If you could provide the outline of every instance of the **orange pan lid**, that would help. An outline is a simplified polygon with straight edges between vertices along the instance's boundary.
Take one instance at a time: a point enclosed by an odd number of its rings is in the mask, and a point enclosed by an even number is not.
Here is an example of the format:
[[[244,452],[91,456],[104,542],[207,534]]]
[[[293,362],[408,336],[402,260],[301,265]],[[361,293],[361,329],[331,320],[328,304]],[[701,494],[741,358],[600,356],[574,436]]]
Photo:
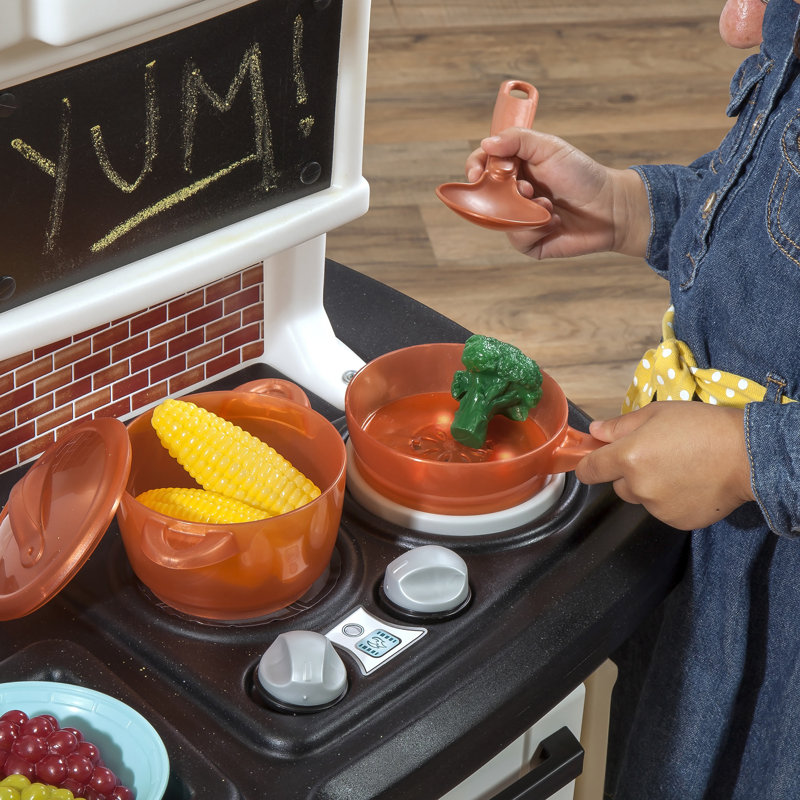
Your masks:
[[[116,418],[100,418],[81,423],[70,429],[42,454],[12,489],[7,503],[0,514],[0,620],[16,619],[35,611],[58,593],[75,575],[93,552],[112,520],[127,482],[131,463],[131,451],[126,426]]]

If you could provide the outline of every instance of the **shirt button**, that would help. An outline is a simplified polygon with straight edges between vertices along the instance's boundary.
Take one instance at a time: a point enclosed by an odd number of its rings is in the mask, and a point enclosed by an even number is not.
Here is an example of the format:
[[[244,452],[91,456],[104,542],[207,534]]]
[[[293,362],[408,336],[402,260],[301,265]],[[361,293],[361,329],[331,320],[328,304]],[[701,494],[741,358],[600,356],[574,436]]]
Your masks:
[[[707,198],[704,203],[701,210],[701,214],[703,218],[707,218],[714,206],[717,199],[717,192],[712,192]]]

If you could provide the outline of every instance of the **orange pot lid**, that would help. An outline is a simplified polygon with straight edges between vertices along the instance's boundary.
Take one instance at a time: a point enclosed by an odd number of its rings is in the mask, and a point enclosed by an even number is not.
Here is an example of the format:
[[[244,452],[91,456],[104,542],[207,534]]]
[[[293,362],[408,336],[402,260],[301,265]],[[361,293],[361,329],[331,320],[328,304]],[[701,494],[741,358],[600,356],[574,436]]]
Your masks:
[[[0,620],[16,619],[35,611],[58,593],[75,575],[93,552],[112,520],[127,482],[131,463],[131,449],[125,424],[114,418],[100,418],[75,425],[44,452],[12,489],[7,503],[0,514]]]

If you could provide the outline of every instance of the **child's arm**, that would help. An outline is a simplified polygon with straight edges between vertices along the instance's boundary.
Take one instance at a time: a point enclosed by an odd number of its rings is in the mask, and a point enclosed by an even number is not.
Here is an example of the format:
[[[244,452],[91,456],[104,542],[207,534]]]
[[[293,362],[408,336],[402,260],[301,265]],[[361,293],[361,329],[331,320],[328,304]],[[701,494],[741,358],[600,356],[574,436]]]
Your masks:
[[[586,484],[613,482],[615,491],[625,501],[642,504],[651,514],[674,527],[685,530],[705,527],[723,518],[745,502],[755,499],[751,485],[749,458],[745,442],[744,414],[743,410],[690,402],[652,402],[644,408],[615,419],[592,422],[590,429],[593,436],[610,443],[584,458],[575,470],[577,478]]]

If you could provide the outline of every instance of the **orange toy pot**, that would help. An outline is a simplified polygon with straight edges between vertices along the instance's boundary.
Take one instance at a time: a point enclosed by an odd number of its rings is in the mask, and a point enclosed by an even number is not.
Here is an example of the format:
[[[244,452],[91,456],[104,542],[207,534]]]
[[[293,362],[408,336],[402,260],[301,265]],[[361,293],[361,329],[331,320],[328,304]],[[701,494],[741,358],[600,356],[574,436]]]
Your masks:
[[[462,368],[463,343],[438,343],[413,346],[385,354],[365,365],[349,384],[344,402],[354,464],[363,478],[377,492],[406,507],[436,514],[458,515],[490,513],[512,507],[530,498],[543,486],[548,475],[573,469],[580,459],[603,443],[568,425],[568,402],[562,390],[550,376],[543,372],[542,397],[525,422],[514,422],[501,415],[494,416],[489,424],[486,449],[478,451],[455,442],[448,430],[458,404],[449,394],[454,373]]]
[[[133,421],[128,428],[132,451],[130,476],[116,515],[127,554],[136,575],[157,597],[180,612],[204,619],[232,621],[258,618],[283,608],[301,597],[323,573],[329,563],[338,533],[345,487],[345,446],[337,429],[327,420],[309,407],[282,396],[261,393],[248,385],[248,391],[202,393],[184,398],[228,420],[270,445],[319,486],[321,495],[294,511],[257,521],[231,524],[201,524],[168,517],[140,504],[134,497],[145,490],[172,486],[189,487],[196,484],[162,445],[151,425],[151,411]]]

